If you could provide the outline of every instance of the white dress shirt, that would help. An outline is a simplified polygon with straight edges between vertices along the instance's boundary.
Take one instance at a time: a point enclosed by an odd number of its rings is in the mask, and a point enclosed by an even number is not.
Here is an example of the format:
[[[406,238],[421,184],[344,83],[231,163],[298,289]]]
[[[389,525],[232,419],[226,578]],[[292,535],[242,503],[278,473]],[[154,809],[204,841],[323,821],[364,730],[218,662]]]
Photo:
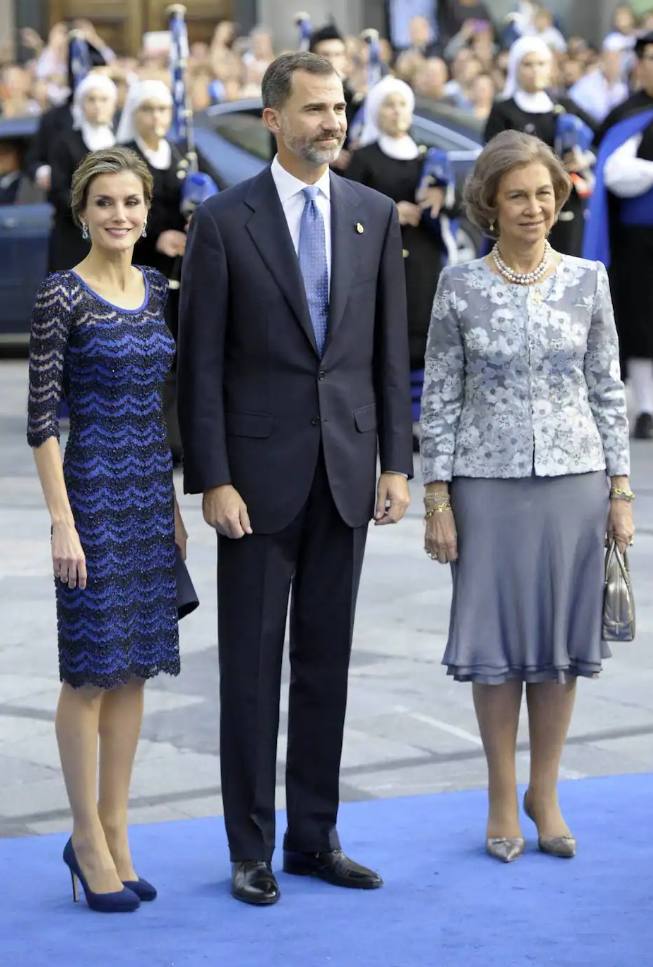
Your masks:
[[[300,223],[306,199],[302,193],[304,188],[311,187],[285,170],[276,155],[271,165],[271,173],[279,196],[295,251],[298,255],[299,247]],[[319,189],[316,200],[316,204],[323,218],[325,233],[326,252],[329,286],[331,281],[331,219],[330,196],[330,173],[328,168],[323,176],[313,185]]]
[[[642,140],[642,135],[638,134],[629,139],[612,153],[606,161],[604,168],[604,184],[615,195],[622,198],[634,197],[646,193],[653,185],[653,162],[648,160],[636,157]]]

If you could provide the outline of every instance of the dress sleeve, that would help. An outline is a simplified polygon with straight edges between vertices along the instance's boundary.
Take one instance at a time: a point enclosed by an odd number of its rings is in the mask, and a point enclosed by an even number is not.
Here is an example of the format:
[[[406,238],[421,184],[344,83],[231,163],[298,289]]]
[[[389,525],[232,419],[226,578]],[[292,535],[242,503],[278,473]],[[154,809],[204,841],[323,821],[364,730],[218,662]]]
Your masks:
[[[458,423],[463,406],[465,369],[464,350],[458,319],[456,296],[449,271],[445,268],[440,275],[433,306],[426,348],[424,380],[421,407],[421,464],[424,483],[451,480],[452,476]]]
[[[168,296],[168,281],[164,275],[158,270],[148,266],[141,266],[146,276],[148,287],[151,294],[158,300],[162,312],[165,312]]]
[[[70,295],[59,273],[47,277],[38,290],[32,315],[29,354],[29,379],[27,441],[31,447],[38,447],[51,436],[59,438],[57,408],[63,393],[64,362],[70,327],[71,314]]]
[[[597,281],[587,347],[584,362],[584,369],[590,407],[601,436],[605,456],[607,472],[610,476],[629,475],[629,436],[624,385],[620,377],[619,348],[607,273],[602,262],[596,262]]]

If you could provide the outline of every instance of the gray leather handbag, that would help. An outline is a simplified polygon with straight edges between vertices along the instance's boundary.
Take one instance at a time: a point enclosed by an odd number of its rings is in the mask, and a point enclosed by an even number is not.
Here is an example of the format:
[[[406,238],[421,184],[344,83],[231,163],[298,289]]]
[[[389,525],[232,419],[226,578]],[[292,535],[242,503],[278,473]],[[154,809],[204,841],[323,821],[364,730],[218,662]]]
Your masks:
[[[603,607],[602,640],[626,642],[631,641],[635,638],[635,607],[627,556],[625,552],[620,552],[615,540],[610,540],[606,551]]]

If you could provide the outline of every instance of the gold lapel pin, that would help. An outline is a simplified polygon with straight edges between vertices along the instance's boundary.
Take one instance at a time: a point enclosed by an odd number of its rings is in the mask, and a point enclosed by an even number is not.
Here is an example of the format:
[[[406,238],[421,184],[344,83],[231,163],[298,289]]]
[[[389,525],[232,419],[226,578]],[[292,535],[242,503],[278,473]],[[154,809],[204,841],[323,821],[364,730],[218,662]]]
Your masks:
[[[364,227],[360,222],[356,222],[355,229],[358,234],[361,235],[364,233]]]

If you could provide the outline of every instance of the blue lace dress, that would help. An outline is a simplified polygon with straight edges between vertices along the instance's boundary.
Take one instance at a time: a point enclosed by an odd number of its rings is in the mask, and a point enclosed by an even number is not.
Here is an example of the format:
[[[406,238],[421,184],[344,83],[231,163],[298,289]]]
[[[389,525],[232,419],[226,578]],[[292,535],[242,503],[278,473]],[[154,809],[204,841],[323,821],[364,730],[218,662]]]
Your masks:
[[[125,683],[133,677],[148,678],[162,671],[179,674],[179,657],[176,600],[172,466],[161,409],[160,389],[173,357],[174,343],[163,319],[168,282],[155,270],[144,267],[145,297],[141,308],[130,310],[117,307],[96,294],[73,271],[54,272],[40,287],[34,307],[31,335],[27,442],[35,448],[52,436],[59,438],[57,407],[63,395],[70,409],[70,432],[64,458],[64,476],[76,526],[86,558],[88,581],[86,589],[71,589],[55,579],[56,591],[60,678],[73,686],[92,685],[108,688]]]

